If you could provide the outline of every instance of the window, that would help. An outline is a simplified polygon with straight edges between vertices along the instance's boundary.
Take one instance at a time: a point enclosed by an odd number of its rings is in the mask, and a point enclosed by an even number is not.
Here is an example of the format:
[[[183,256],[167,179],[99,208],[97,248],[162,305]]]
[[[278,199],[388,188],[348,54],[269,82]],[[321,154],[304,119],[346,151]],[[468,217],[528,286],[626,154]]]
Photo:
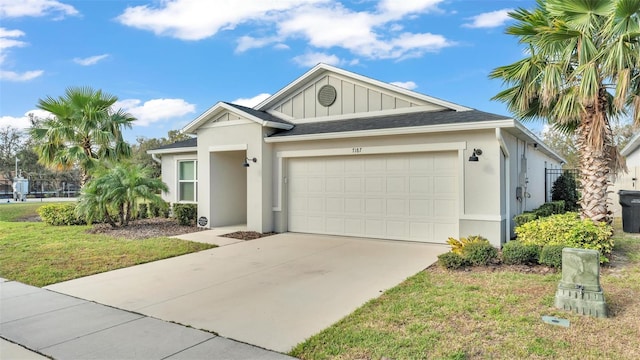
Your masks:
[[[185,202],[197,202],[197,161],[193,160],[187,161],[178,161],[178,201]]]

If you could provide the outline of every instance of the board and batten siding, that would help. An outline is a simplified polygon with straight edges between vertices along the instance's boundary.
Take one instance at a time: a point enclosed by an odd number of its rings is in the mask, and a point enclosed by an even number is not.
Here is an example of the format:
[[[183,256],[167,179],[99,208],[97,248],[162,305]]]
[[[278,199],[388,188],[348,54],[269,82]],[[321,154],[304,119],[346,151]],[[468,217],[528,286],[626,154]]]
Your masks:
[[[320,117],[372,112],[421,106],[426,110],[434,110],[445,109],[441,106],[427,103],[419,103],[401,94],[383,89],[345,80],[331,75],[326,75],[304,87],[299,91],[272,108],[271,110],[295,119],[308,119]],[[317,101],[317,94],[320,88],[325,85],[332,85],[336,90],[337,94],[335,102],[326,108]]]

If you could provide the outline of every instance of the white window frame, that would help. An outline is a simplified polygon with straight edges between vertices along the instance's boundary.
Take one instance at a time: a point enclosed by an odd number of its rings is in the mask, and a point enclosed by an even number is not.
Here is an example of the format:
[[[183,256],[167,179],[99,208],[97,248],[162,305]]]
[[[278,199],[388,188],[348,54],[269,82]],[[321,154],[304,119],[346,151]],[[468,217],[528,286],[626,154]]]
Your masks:
[[[176,174],[177,182],[176,191],[177,195],[176,199],[178,203],[197,203],[198,199],[198,161],[195,159],[182,159],[177,161],[177,169]],[[181,180],[181,162],[192,162],[194,165],[194,180]],[[182,200],[181,187],[182,183],[194,183],[194,200]]]

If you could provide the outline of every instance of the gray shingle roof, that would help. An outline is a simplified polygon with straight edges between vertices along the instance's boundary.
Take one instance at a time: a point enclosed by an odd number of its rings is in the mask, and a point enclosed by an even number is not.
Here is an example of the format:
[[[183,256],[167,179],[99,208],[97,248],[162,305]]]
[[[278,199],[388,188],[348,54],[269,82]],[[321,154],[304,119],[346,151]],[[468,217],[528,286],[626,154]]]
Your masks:
[[[227,102],[224,103],[238,109],[239,110],[249,114],[262,120],[267,121],[286,124],[292,125],[292,123],[272,115],[264,111],[257,110],[247,107]]]
[[[469,123],[485,121],[506,120],[511,118],[476,110],[464,111],[448,111],[437,111],[409,113],[376,117],[352,119],[298,124],[292,129],[280,131],[271,135],[271,137],[278,137],[315,134],[328,133],[336,133],[353,131],[372,130],[421,126],[465,123]]]
[[[197,138],[194,137],[186,140],[180,141],[174,143],[161,146],[151,150],[177,149],[180,148],[185,148],[196,147],[197,145]]]

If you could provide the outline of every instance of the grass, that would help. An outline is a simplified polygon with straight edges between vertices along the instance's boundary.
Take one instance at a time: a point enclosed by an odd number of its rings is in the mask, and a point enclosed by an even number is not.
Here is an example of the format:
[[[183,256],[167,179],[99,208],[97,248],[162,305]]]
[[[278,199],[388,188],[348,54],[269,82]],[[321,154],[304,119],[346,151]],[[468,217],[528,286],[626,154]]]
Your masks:
[[[39,222],[15,222],[22,218],[34,215],[37,208],[43,204],[26,203],[22,204],[0,204],[0,277],[36,286],[43,286],[80,277],[185,254],[216,247],[212,245],[163,237],[140,240],[119,239],[104,235],[85,233],[89,226],[52,226]]]
[[[610,315],[608,319],[598,319],[559,310],[553,307],[555,292],[561,274],[540,275],[503,271],[449,271],[433,268],[421,272],[363,306],[337,323],[295,347],[289,354],[304,359],[434,359],[533,358],[640,359],[640,236],[617,235],[614,254],[625,261],[602,269],[601,284],[604,290]],[[543,315],[556,316],[570,320],[570,327],[566,328],[545,324],[540,320]]]

